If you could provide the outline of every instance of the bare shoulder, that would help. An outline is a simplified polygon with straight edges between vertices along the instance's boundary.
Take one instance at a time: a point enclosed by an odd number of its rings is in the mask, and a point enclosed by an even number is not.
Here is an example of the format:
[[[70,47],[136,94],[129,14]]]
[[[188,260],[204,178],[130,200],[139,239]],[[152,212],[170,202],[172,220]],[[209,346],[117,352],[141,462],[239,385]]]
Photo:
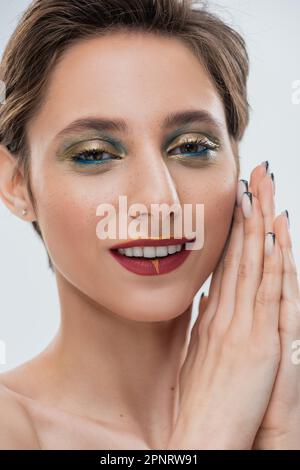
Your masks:
[[[39,450],[40,448],[38,438],[33,425],[25,408],[19,400],[17,400],[13,393],[1,381],[1,376],[0,379],[0,427],[1,431],[0,436],[0,450]]]

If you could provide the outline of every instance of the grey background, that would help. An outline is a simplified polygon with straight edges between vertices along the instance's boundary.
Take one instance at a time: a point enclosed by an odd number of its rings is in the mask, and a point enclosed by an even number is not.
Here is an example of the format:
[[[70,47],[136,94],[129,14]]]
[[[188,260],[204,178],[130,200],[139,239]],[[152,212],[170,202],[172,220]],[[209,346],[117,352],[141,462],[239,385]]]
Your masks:
[[[242,176],[248,180],[251,169],[263,160],[269,160],[271,169],[275,173],[277,214],[287,208],[290,214],[292,239],[298,270],[300,263],[300,243],[299,239],[300,217],[298,210],[300,155],[299,138],[300,116],[300,104],[292,104],[292,83],[300,79],[300,0],[221,0],[217,2],[209,2],[211,8],[245,36],[250,57],[249,100],[252,108],[250,124],[240,148]],[[59,304],[54,277],[49,270],[45,250],[30,224],[12,215],[1,200],[0,207],[0,359],[0,372],[14,367],[39,353],[49,342],[59,326]],[[0,55],[15,26],[19,16],[29,3],[27,0],[0,0]],[[208,287],[209,279],[204,287]]]

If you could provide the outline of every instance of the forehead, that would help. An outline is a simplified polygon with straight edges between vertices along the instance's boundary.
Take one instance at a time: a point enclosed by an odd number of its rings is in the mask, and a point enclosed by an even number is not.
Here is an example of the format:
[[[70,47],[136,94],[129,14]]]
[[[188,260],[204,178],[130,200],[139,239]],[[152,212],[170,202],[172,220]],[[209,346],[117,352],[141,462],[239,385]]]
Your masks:
[[[209,111],[220,121],[225,121],[223,105],[214,85],[199,60],[181,40],[142,33],[123,33],[119,32],[81,41],[69,47],[51,72],[43,106],[28,127],[29,138],[40,139],[40,142],[49,143],[58,132],[72,121],[87,115],[99,115],[122,116],[128,123],[129,130],[136,131],[146,129],[151,129],[159,124],[166,114],[180,109],[199,108]]]

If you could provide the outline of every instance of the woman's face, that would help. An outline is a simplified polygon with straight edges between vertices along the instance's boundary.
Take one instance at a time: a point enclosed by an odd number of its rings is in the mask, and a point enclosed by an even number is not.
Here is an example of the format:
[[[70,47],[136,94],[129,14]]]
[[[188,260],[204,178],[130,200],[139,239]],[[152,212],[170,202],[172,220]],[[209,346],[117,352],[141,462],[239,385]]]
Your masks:
[[[91,299],[105,308],[125,318],[148,321],[167,320],[176,317],[189,306],[198,290],[215,267],[228,235],[236,196],[237,168],[226,125],[223,103],[203,67],[189,49],[180,40],[137,33],[126,34],[118,32],[104,37],[94,38],[79,42],[68,49],[53,71],[43,106],[28,126],[28,136],[31,149],[31,187],[37,203],[36,215],[45,243],[59,275]],[[119,195],[127,195],[127,206],[136,203],[145,204],[150,214],[151,204],[191,204],[196,221],[196,204],[204,204],[204,244],[201,250],[192,250],[182,265],[168,273],[148,276],[136,274],[126,269],[115,260],[109,250],[113,245],[125,241],[117,238],[99,239],[95,230],[101,218],[95,212],[101,203],[109,204],[119,211]],[[73,121],[88,117],[126,121],[127,131],[123,129],[79,128],[64,134],[60,132]],[[202,110],[210,115],[212,121],[200,119],[185,124],[175,123],[168,127],[162,126],[168,115],[187,110]],[[78,153],[91,148],[102,150],[104,159],[99,163],[79,163]],[[201,143],[185,144],[184,139],[199,138]],[[150,229],[142,238],[151,237]]]

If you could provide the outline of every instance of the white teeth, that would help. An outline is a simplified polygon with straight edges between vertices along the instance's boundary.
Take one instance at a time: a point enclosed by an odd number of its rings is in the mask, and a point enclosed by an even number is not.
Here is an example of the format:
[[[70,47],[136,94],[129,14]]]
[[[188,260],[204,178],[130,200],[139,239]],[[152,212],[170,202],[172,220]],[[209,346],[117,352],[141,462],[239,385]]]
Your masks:
[[[167,246],[164,246],[160,247],[156,247],[156,256],[159,257],[167,256],[168,254],[168,248]]]
[[[155,247],[151,247],[147,246],[143,248],[143,256],[147,258],[152,258],[156,257],[156,249]]]
[[[149,258],[164,257],[177,252],[181,251],[183,244],[179,244],[177,245],[173,245],[163,246],[151,247],[149,246],[143,247],[121,248],[116,251],[126,256],[131,257],[142,257]]]
[[[142,257],[143,255],[143,248],[141,247],[134,247],[133,250],[133,256],[138,257]]]
[[[128,256],[132,257],[133,255],[133,248],[126,248],[124,249],[124,253],[127,257]]]

